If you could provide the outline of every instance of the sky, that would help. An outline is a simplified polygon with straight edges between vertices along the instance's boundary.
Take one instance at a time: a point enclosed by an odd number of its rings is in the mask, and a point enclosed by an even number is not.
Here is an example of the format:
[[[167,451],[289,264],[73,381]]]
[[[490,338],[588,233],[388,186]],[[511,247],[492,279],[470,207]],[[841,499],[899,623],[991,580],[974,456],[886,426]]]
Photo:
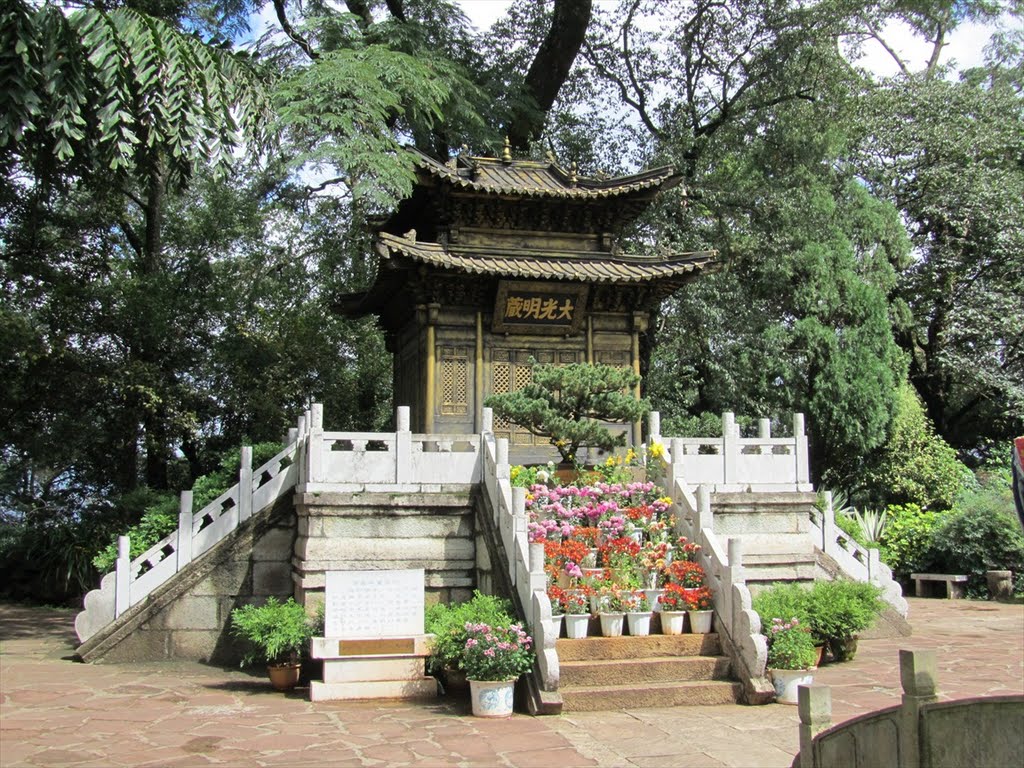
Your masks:
[[[954,58],[960,69],[982,64],[982,52],[992,31],[991,26],[969,23],[960,26],[950,38],[941,58],[943,64]],[[930,45],[918,39],[914,39],[906,25],[890,24],[885,30],[884,37],[892,48],[911,64],[911,69],[922,67],[931,54]],[[461,0],[460,5],[468,18],[480,30],[486,29],[505,12],[512,0]],[[865,46],[865,56],[862,63],[878,76],[885,77],[898,73],[897,65],[877,42],[873,41]],[[595,5],[615,5],[619,0],[595,0]]]

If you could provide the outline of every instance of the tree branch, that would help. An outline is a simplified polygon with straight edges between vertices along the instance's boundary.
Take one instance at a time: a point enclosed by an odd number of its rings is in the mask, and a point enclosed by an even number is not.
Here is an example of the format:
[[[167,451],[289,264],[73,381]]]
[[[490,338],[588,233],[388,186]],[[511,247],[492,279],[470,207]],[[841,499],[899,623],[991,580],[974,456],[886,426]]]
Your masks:
[[[516,149],[527,149],[530,140],[540,135],[545,114],[550,110],[583,44],[592,13],[592,0],[555,0],[551,28],[538,50],[523,83],[523,97],[532,103],[533,109],[525,105],[518,108],[510,121],[508,132],[511,144]]]
[[[312,47],[307,40],[294,29],[287,17],[285,7],[286,0],[273,0],[273,3],[277,18],[285,34],[312,60],[316,60],[320,56]]]

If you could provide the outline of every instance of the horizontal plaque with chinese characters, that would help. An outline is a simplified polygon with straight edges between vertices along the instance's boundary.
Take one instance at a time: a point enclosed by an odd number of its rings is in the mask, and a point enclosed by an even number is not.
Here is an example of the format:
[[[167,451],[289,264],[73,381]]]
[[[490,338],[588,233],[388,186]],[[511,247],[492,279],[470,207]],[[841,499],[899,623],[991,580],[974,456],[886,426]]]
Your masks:
[[[588,287],[572,284],[506,281],[500,281],[494,310],[493,331],[499,333],[518,332],[565,335],[576,333],[580,328],[585,314]]]
[[[325,637],[343,639],[404,638],[422,635],[424,631],[424,599],[425,581],[423,568],[403,570],[332,571],[326,573],[325,592]]]

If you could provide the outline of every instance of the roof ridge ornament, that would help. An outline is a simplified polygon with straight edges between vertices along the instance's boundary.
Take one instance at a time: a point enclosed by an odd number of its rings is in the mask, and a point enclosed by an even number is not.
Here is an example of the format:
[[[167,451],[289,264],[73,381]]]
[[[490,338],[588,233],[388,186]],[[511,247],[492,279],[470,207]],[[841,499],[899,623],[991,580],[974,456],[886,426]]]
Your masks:
[[[511,148],[510,143],[510,139],[508,135],[506,135],[504,141],[504,145],[501,158],[502,162],[508,164],[512,162]]]
[[[576,162],[574,160],[571,165],[570,173],[569,178],[569,182],[571,186],[576,187],[578,179],[577,174],[578,167]]]

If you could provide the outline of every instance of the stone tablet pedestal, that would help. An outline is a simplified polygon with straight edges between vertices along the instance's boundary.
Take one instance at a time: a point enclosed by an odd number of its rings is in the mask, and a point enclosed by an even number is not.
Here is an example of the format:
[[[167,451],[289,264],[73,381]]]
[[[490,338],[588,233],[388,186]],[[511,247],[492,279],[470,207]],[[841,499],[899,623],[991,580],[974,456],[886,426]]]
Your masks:
[[[324,662],[324,680],[310,683],[310,700],[317,701],[348,699],[401,698],[420,698],[437,696],[437,688],[435,679],[425,675],[425,660],[429,652],[428,638],[423,631],[424,585],[423,568],[397,571],[348,571],[328,572],[326,576],[325,605],[325,637],[312,639],[312,656]]]

